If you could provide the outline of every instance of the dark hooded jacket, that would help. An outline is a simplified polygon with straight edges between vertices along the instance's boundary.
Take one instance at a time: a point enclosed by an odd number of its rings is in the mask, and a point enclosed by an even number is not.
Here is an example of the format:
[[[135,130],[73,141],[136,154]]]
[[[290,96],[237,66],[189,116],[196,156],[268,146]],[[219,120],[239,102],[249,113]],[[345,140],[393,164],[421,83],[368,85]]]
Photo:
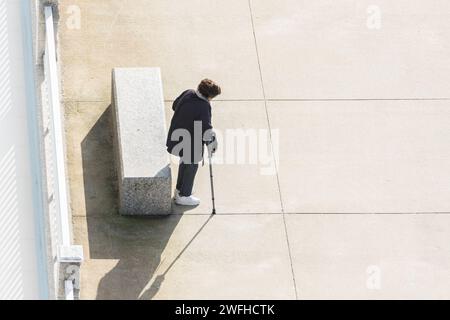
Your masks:
[[[169,131],[166,145],[169,153],[179,157],[186,163],[193,163],[197,164],[203,160],[204,141],[205,133],[213,129],[212,122],[212,111],[211,104],[205,99],[197,94],[196,90],[189,90],[182,93],[175,101],[172,108],[175,113],[172,119]],[[183,141],[184,139],[179,137],[179,129],[189,134],[191,138],[187,141]],[[197,127],[197,134],[195,134],[195,122]]]

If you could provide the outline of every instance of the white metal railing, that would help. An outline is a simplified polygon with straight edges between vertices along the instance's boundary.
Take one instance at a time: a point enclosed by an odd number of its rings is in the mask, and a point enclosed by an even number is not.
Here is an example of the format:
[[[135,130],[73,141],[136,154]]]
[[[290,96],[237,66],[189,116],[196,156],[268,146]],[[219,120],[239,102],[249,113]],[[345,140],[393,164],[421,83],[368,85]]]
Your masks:
[[[64,292],[65,299],[74,300],[74,290],[79,290],[79,270],[72,265],[80,265],[83,259],[82,247],[72,245],[68,197],[64,141],[63,118],[61,110],[60,91],[54,23],[53,10],[52,6],[46,6],[44,10],[45,16],[45,30],[46,34],[44,59],[44,86],[45,108],[47,112],[47,131],[46,144],[47,166],[47,182],[50,200],[49,205],[49,216],[51,231],[51,238],[53,254],[57,259],[59,265],[56,277],[59,284],[57,290],[60,286]]]
[[[71,240],[69,220],[69,209],[67,193],[65,156],[64,149],[64,135],[62,126],[62,122],[60,98],[60,91],[56,53],[53,11],[51,6],[46,6],[45,11],[46,39],[44,59],[45,77],[47,82],[48,98],[49,100],[51,128],[50,132],[53,142],[53,160],[55,172],[54,173],[54,199],[58,213],[59,231],[62,243],[59,245],[67,246],[71,246]]]

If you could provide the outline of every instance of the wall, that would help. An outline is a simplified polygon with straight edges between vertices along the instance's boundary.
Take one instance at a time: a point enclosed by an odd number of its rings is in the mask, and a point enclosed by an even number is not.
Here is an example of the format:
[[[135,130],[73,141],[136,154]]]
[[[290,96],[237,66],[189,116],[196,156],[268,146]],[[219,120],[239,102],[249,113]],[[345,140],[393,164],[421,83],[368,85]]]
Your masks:
[[[42,281],[46,276],[43,261],[45,254],[42,249],[42,230],[39,226],[39,204],[42,198],[39,192],[39,173],[34,171],[35,165],[39,161],[38,153],[31,149],[30,144],[31,131],[30,126],[35,119],[30,119],[30,107],[34,99],[30,94],[34,89],[29,87],[32,71],[25,58],[31,54],[24,45],[24,38],[26,33],[23,14],[25,9],[25,1],[9,0],[0,0],[0,299],[33,299],[46,298],[46,283]]]

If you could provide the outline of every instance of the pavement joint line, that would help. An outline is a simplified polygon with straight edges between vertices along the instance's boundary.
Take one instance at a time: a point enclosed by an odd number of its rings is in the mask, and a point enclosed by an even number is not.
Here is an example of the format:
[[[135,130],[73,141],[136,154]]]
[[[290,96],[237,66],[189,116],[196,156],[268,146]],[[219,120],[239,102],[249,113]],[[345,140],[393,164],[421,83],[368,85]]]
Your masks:
[[[335,99],[319,98],[315,99],[301,98],[296,99],[295,98],[291,99],[215,99],[214,102],[346,102],[351,101],[349,102],[358,101],[362,102],[371,101],[387,101],[385,102],[392,101],[450,101],[450,98],[347,98]],[[173,103],[175,100],[165,100],[166,103]]]
[[[323,102],[331,101],[329,102],[350,101],[450,101],[450,98],[319,98],[315,99],[301,98],[296,99],[268,99],[268,101],[279,102],[297,102],[297,101],[301,102],[303,101],[308,102],[312,102],[319,101],[317,102],[325,101]]]
[[[304,98],[280,99],[275,98],[271,99],[256,99],[215,99],[214,102],[333,102],[362,101],[360,102],[369,101],[450,101],[450,98],[343,98],[337,99],[329,98],[322,98],[312,99]],[[71,99],[67,99],[62,102],[65,103],[112,103],[108,100],[87,100]],[[172,103],[176,100],[167,99],[169,100],[164,100],[165,103]]]
[[[272,128],[269,115],[268,108],[266,92],[264,83],[264,79],[262,71],[260,56],[258,43],[257,39],[255,26],[254,22],[252,5],[251,4],[251,0],[248,0],[248,2],[253,33],[255,46],[258,65],[259,71],[262,90],[263,95],[264,99],[265,109],[270,138],[272,151],[273,153],[274,151],[273,137],[271,131]],[[285,212],[284,208],[284,204],[281,191],[281,186],[280,181],[278,164],[276,160],[275,153],[273,159],[275,163],[275,167],[277,174],[277,179],[280,202],[282,213]]]
[[[296,300],[300,299],[299,298],[293,263],[292,253],[291,248],[288,231],[286,218],[285,213],[285,208],[282,195],[280,179],[279,168],[276,157],[274,151],[274,147],[272,131],[272,127],[269,114],[267,97],[265,88],[259,49],[254,19],[254,15],[252,5],[252,0],[248,0],[249,11],[254,39],[254,41],[259,71],[261,84],[268,127],[272,151],[273,153],[273,159],[275,166],[279,196],[282,214],[288,254],[290,262],[291,274],[293,283],[293,287],[295,295]]]
[[[285,216],[336,216],[340,215],[355,216],[369,216],[396,215],[400,216],[402,215],[406,216],[423,215],[450,215],[450,212],[409,212],[411,213],[403,212],[405,213],[397,212],[398,213],[392,212],[394,213],[284,213]],[[219,213],[217,216],[282,216],[283,213]],[[83,218],[90,219],[120,218],[130,218],[118,215],[96,215],[92,216],[78,215],[73,215],[72,218],[77,219]],[[169,218],[172,216],[177,216],[175,217],[184,216],[188,217],[193,216],[210,216],[210,213],[190,213],[188,214],[175,213],[165,216],[155,216],[156,219],[161,218]],[[146,218],[143,216],[136,216],[136,218]],[[152,216],[147,219],[151,220]]]
[[[342,213],[337,212],[339,213],[285,213],[288,215],[367,215],[365,216],[372,215],[450,215],[450,212],[377,212],[355,213],[348,213],[340,212]]]

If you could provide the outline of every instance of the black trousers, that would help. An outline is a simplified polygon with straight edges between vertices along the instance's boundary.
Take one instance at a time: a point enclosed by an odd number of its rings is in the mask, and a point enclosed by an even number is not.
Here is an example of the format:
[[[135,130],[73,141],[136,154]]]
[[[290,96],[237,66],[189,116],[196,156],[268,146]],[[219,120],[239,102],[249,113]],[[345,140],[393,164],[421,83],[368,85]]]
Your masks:
[[[199,166],[198,164],[186,164],[181,161],[179,167],[178,177],[176,189],[180,191],[180,197],[188,197],[192,195],[193,188],[195,179]]]

